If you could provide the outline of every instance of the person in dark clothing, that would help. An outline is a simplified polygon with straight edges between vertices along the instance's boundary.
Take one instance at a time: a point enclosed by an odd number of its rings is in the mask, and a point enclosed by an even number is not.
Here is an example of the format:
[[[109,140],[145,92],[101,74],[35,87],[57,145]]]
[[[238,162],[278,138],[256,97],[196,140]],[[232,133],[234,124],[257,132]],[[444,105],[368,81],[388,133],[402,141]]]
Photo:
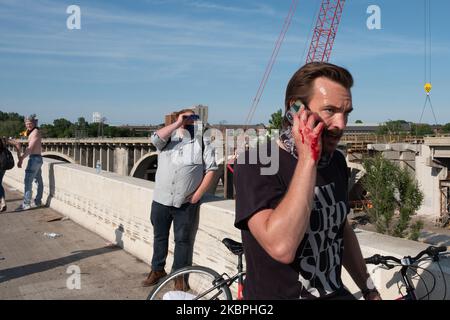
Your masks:
[[[336,148],[346,126],[348,117],[353,108],[350,88],[353,84],[353,78],[346,69],[330,64],[315,62],[301,67],[292,77],[287,87],[285,101],[286,112],[280,137],[276,144],[262,145],[270,152],[278,152],[278,172],[274,174],[264,174],[262,169],[269,166],[259,159],[255,164],[249,164],[246,160],[250,153],[255,151],[251,149],[239,155],[246,161],[237,161],[234,174],[236,193],[236,215],[235,226],[241,230],[247,269],[244,290],[244,299],[352,299],[353,297],[343,284],[341,278],[341,270],[343,265],[363,293],[364,299],[377,300],[382,299],[370,280],[355,233],[347,221],[348,207],[348,171],[345,158]]]
[[[13,146],[15,149],[17,153],[17,157],[20,158],[20,143],[14,140],[5,137],[1,137],[0,140],[0,152],[4,151],[3,150],[8,148],[8,146]],[[5,170],[0,169],[0,213],[7,211],[6,196],[5,190],[2,184],[3,182],[3,178],[6,172]]]

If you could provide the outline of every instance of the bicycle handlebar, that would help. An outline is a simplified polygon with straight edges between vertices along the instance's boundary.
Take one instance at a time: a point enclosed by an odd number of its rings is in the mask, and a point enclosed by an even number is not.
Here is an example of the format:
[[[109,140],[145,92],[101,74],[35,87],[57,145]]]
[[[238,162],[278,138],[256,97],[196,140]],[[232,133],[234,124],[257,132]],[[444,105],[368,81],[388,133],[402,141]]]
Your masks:
[[[416,262],[423,256],[427,255],[435,261],[439,261],[439,253],[447,251],[447,247],[443,246],[438,247],[434,246],[430,246],[422,251],[415,257],[405,256],[404,259],[409,259],[411,265]],[[394,262],[398,264],[402,265],[402,259],[390,256],[384,256],[377,254],[365,259],[366,264],[372,264],[377,265],[382,264],[391,269],[395,267],[388,262]]]

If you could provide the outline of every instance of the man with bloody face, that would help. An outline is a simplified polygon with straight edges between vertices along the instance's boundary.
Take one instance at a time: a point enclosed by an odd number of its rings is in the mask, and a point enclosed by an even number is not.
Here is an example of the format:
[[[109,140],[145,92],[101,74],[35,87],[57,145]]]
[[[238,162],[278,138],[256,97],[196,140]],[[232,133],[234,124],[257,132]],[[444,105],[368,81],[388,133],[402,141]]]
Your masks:
[[[355,233],[347,221],[348,207],[348,173],[345,157],[336,149],[347,123],[348,117],[353,108],[351,92],[353,81],[351,74],[345,69],[331,64],[314,62],[304,66],[297,71],[288,83],[285,100],[285,116],[277,147],[279,152],[279,171],[273,175],[263,175],[260,170],[267,165],[258,160],[256,164],[237,164],[235,169],[236,203],[236,227],[241,229],[247,266],[247,275],[244,287],[244,299],[353,299],[341,280],[341,268],[345,267],[361,290],[365,299],[381,299],[370,280]],[[248,157],[251,150],[247,150],[241,157]]]

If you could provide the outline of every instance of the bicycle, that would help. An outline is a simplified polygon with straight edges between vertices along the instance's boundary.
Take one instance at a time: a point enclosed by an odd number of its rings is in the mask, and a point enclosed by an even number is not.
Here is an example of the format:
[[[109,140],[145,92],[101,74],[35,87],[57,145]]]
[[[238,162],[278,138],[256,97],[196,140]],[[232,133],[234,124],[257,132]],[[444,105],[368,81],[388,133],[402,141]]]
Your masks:
[[[445,300],[447,293],[447,286],[444,273],[439,262],[442,252],[447,251],[447,248],[443,246],[440,247],[430,246],[419,253],[414,257],[406,256],[401,259],[390,256],[384,256],[377,254],[365,259],[366,264],[381,265],[390,270],[397,267],[401,267],[400,274],[401,272],[401,280],[406,289],[406,293],[404,296],[400,288],[399,283],[397,283],[401,296],[395,300],[424,300],[427,296],[429,300],[431,294],[434,290],[436,285],[436,278],[430,271],[417,265],[421,262],[431,259],[438,264],[438,266],[442,274],[444,281],[444,295],[443,300]],[[427,292],[423,297],[417,298],[416,289],[412,281],[412,277],[407,273],[411,271],[418,276],[418,279],[421,280]],[[418,272],[419,269],[429,273],[434,281],[431,290],[428,290],[426,283]],[[422,258],[424,255],[428,255],[426,257]]]
[[[237,242],[228,238],[224,238],[222,242],[230,252],[237,256],[238,260],[236,268],[238,273],[230,277],[226,273],[220,274],[210,268],[202,266],[189,266],[178,270],[166,276],[156,285],[148,296],[147,300],[232,300],[232,296],[230,286],[237,281],[238,282],[237,299],[242,300],[243,285],[245,274],[243,269],[242,258],[244,252],[242,243]],[[179,277],[183,277],[184,283],[184,287],[180,290],[175,290],[175,280]]]

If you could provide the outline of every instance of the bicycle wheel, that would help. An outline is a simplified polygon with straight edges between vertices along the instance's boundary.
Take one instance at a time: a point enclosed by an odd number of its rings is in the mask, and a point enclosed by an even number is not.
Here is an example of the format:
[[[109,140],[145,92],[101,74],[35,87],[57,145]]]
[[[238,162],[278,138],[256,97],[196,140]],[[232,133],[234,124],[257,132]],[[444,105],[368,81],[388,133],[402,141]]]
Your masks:
[[[149,295],[147,300],[227,300],[231,300],[232,296],[230,290],[226,284],[216,287],[216,284],[224,279],[219,274],[210,268],[198,266],[190,266],[178,270],[168,275],[157,285],[155,287]],[[182,276],[188,285],[186,289],[182,291],[175,289],[175,279]]]

